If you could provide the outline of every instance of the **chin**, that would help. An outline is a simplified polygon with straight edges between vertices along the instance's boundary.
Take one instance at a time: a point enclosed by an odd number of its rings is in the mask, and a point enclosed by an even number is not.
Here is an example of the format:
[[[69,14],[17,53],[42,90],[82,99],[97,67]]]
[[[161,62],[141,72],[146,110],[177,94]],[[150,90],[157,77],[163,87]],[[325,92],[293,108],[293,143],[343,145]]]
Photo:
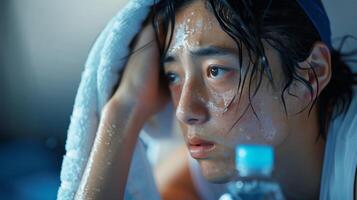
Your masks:
[[[199,162],[202,174],[205,179],[210,182],[220,184],[229,182],[234,177],[235,177],[236,170],[232,166],[231,168],[231,163],[224,162],[220,161],[220,162],[208,160],[200,160]]]
[[[205,178],[208,182],[218,184],[224,184],[230,182],[230,181],[232,177],[230,176],[231,177],[217,176],[206,176],[204,175]]]

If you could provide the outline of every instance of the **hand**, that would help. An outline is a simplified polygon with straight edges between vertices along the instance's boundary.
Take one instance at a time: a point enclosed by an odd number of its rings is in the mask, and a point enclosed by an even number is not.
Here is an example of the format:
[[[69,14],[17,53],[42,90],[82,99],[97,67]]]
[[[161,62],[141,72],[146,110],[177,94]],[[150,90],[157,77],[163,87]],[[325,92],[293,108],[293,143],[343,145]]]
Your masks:
[[[156,42],[154,29],[151,24],[145,25],[138,36],[133,48],[134,50],[129,59],[125,67],[119,87],[115,91],[113,96],[103,108],[101,117],[97,133],[86,169],[79,188],[76,194],[76,199],[122,199],[124,194],[126,182],[131,161],[137,140],[139,134],[143,124],[150,116],[161,109],[169,99],[169,94],[166,84],[160,84],[160,67],[158,46]]]
[[[155,113],[162,109],[169,99],[169,92],[167,87],[163,80],[160,80],[160,55],[157,42],[155,36],[155,32],[151,23],[146,23],[138,36],[131,55],[127,63],[119,86],[115,92],[110,102],[114,104],[119,101],[125,101],[133,103],[137,110],[136,110],[145,120]]]

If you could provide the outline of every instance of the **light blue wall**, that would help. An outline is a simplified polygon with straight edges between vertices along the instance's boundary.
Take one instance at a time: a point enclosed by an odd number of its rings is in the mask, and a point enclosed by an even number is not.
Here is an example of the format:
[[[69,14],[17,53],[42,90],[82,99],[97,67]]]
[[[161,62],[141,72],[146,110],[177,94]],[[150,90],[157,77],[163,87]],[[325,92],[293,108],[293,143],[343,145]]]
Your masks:
[[[330,16],[330,20],[332,28],[332,36],[335,48],[339,45],[340,38],[348,34],[355,36],[356,38],[355,40],[351,40],[345,45],[343,49],[346,50],[356,49],[357,47],[357,8],[357,0],[323,0],[326,10]],[[357,64],[350,64],[355,72],[357,72]]]
[[[97,35],[107,22],[123,5],[123,0],[108,0],[104,1],[98,0],[64,0],[58,1],[36,0],[27,1],[21,0],[1,0],[0,5],[0,35],[0,87],[1,91],[0,96],[0,134],[36,135],[64,135],[68,125],[75,93],[78,86],[82,69],[88,52]]]

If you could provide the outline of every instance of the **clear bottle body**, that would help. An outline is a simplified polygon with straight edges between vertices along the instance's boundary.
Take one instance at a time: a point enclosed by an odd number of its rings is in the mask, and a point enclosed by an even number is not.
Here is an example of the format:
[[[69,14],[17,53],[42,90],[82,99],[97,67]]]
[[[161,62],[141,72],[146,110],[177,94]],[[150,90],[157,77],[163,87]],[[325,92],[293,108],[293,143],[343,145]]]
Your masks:
[[[229,183],[227,188],[228,192],[221,196],[219,200],[283,200],[285,199],[279,184],[272,179],[272,173],[274,165],[274,152],[272,146],[260,145],[241,145],[236,147],[236,168],[238,173],[236,179],[230,183]]]
[[[228,193],[225,194],[221,196],[222,197],[218,200],[284,200],[284,198],[280,187],[279,184],[269,179],[243,179],[245,180],[240,180],[235,182],[231,182],[228,186]]]

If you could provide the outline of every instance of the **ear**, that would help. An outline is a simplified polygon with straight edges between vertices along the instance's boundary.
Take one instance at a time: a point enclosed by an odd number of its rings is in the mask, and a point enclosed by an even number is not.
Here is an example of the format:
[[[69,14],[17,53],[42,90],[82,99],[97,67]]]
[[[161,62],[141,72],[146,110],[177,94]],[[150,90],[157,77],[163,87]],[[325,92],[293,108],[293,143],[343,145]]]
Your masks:
[[[298,74],[300,75],[307,81],[311,84],[313,91],[313,99],[318,97],[323,89],[327,86],[331,78],[331,56],[330,51],[327,45],[321,42],[316,42],[313,47],[309,56],[305,61],[299,63],[300,69],[298,69]],[[311,98],[310,90],[304,93],[304,98]]]

